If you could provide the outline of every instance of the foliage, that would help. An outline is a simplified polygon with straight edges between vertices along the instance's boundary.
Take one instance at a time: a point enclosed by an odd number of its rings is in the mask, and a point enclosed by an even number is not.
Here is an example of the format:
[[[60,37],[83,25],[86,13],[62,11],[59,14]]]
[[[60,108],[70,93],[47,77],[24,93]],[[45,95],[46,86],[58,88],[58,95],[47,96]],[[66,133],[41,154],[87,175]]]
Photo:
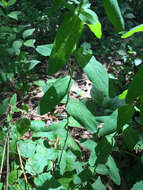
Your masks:
[[[28,111],[28,107],[25,103],[21,109],[18,105],[19,94],[15,93],[9,98],[3,98],[0,104],[0,115],[5,117],[0,129],[0,189],[30,189],[34,190],[61,189],[61,190],[106,189],[106,181],[110,178],[114,188],[122,184],[122,177],[127,181],[127,186],[135,190],[141,189],[143,185],[142,178],[142,174],[136,175],[143,166],[142,152],[143,148],[143,138],[141,125],[143,124],[143,89],[142,85],[143,77],[143,68],[141,65],[125,91],[121,91],[117,93],[114,81],[105,68],[95,57],[90,47],[85,43],[81,45],[80,41],[87,29],[99,40],[104,32],[101,27],[102,23],[92,7],[92,1],[84,0],[80,1],[72,0],[64,1],[66,0],[54,1],[52,3],[40,1],[21,1],[21,3],[15,0],[0,0],[0,17],[1,21],[0,26],[0,54],[2,58],[0,61],[1,75],[1,84],[8,81],[11,87],[14,87],[23,93],[27,91],[29,83],[27,81],[36,69],[41,62],[48,58],[47,71],[47,75],[53,75],[68,64],[70,57],[72,60],[72,70],[70,76],[65,76],[47,81],[46,85],[40,84],[44,94],[39,103],[38,110],[39,115],[49,114],[57,105],[63,104],[66,115],[60,122],[54,122],[47,126],[45,122],[41,120],[31,120],[27,118]],[[142,31],[142,24],[126,32],[124,30],[124,22],[118,2],[110,0],[108,1],[103,0],[104,9],[109,19],[117,31],[123,33],[121,38],[131,37],[136,32]],[[70,97],[70,90],[73,84],[73,74],[77,64],[87,76],[92,83],[92,87],[90,93],[90,98],[76,100]],[[71,135],[70,130],[74,126],[88,132],[89,138],[81,138],[77,141]],[[41,43],[39,35],[44,35],[50,30],[49,38],[46,42],[45,38]],[[128,172],[130,166],[128,161],[133,161],[137,163],[132,166],[130,175]],[[23,114],[23,118],[14,119],[19,112]],[[51,23],[56,16],[57,19],[52,27]],[[26,138],[25,134],[30,134],[32,131],[30,138]],[[135,121],[136,112],[138,115],[138,122]],[[7,176],[2,172],[5,168],[7,171]],[[50,25],[48,30],[45,25]]]

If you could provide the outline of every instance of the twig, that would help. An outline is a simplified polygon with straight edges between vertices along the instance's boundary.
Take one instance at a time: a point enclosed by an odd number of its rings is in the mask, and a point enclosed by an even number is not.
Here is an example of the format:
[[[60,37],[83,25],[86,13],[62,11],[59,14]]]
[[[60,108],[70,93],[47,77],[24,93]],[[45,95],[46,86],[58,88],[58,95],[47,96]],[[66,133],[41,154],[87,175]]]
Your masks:
[[[20,162],[20,166],[22,170],[26,184],[28,188],[28,190],[29,190],[28,182],[27,177],[24,170],[24,166],[23,165],[21,156],[20,151],[17,143],[17,150],[19,157]]]
[[[8,131],[7,142],[7,170],[6,183],[6,190],[8,190],[9,182],[9,129],[8,127]]]
[[[6,149],[7,142],[8,134],[8,132],[5,140],[4,148],[3,149],[2,158],[0,170],[0,182],[1,180],[2,172],[3,168],[4,160]]]

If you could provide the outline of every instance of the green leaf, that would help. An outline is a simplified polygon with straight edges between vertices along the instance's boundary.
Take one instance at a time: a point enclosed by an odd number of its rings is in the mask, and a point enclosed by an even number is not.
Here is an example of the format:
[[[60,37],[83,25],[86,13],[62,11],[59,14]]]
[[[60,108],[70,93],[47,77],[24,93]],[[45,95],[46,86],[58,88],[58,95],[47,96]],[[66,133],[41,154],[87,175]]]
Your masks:
[[[96,181],[94,181],[96,182],[92,184],[92,186],[93,190],[106,190],[105,186],[103,185],[100,177],[98,177]]]
[[[32,157],[34,155],[36,148],[36,143],[29,139],[25,140],[24,141],[22,140],[18,141],[18,142],[20,153],[23,157],[28,158]]]
[[[3,185],[4,184],[0,182],[0,190],[2,190]]]
[[[37,46],[36,51],[40,54],[44,56],[50,56],[53,46],[53,44],[44,44],[46,45],[41,45]]]
[[[41,131],[41,129],[45,128],[46,125],[44,121],[40,120],[35,120],[31,121],[31,127],[30,125],[31,130],[36,132]]]
[[[97,23],[93,25],[89,24],[88,25],[90,29],[95,35],[98,39],[101,39],[102,35],[101,23],[99,22],[97,22]]]
[[[95,12],[91,10],[86,8],[87,9],[81,9],[80,11],[79,18],[86,23],[92,32],[94,33],[96,37],[100,39],[102,35],[101,27],[101,23],[99,21],[97,16]]]
[[[78,16],[72,13],[68,13],[65,17],[63,24],[60,27],[56,35],[54,42],[53,47],[50,58],[49,58],[47,70],[48,74],[51,75],[55,73],[64,66],[72,54],[75,49],[80,37],[81,33],[83,29],[83,23],[78,17]]]
[[[135,146],[139,141],[139,137],[137,131],[130,126],[125,126],[123,130],[123,138],[127,146],[130,150],[133,150]]]
[[[80,12],[79,17],[83,22],[84,20],[84,23],[92,25],[97,24],[95,23],[99,22],[98,18],[96,13],[90,9],[81,9]]]
[[[113,156],[109,156],[108,159],[107,163],[106,164],[107,168],[108,166],[109,171],[109,175],[116,185],[120,185],[121,181],[119,173],[119,171],[113,158],[111,157]]]
[[[103,68],[102,64],[97,61],[93,55],[89,62],[85,63],[86,62],[82,63],[79,58],[79,65],[82,66],[83,70],[87,75],[88,77],[94,85],[98,90],[104,93],[104,95],[108,97],[109,91],[109,79],[108,74],[104,67]]]
[[[104,164],[98,164],[95,170],[96,170],[97,173],[103,175],[108,175],[109,174],[109,170],[107,166]]]
[[[9,100],[7,97],[6,99],[4,99],[0,105],[0,114],[2,115],[7,111]]]
[[[8,176],[10,186],[11,185],[13,185],[20,176],[21,176],[22,172],[21,170],[14,170],[10,172]]]
[[[19,55],[20,53],[20,48],[22,47],[23,41],[21,40],[17,40],[13,42],[12,47],[16,55]]]
[[[18,20],[18,15],[22,12],[18,11],[14,11],[10,13],[9,12],[8,17],[12,18],[16,20]]]
[[[63,99],[66,94],[70,78],[70,77],[67,76],[63,78],[60,78],[49,88],[48,89],[42,98],[38,107],[38,113],[41,115],[45,114],[49,112],[59,103]]]
[[[8,2],[8,6],[11,6],[15,4],[16,2],[16,0],[9,0]]]
[[[139,71],[138,71],[133,80],[129,85],[128,92],[126,97],[126,101],[127,103],[131,103],[134,99],[142,95],[143,93],[143,84],[142,86],[143,80],[143,67],[142,65]]]
[[[95,150],[97,158],[97,164],[99,163],[103,163],[107,162],[107,160],[111,151],[112,151],[112,145],[110,141],[109,141],[107,137],[104,137],[100,140],[99,141],[96,147],[95,146]]]
[[[101,123],[105,123],[104,124],[100,130],[99,131],[99,136],[102,136],[110,134],[116,131],[117,127],[117,120],[118,114],[118,110],[115,110],[111,115],[107,116],[100,116],[96,117],[96,120],[100,121]]]
[[[10,101],[10,105],[13,106],[16,104],[17,100],[17,94],[16,93],[11,97]]]
[[[143,189],[143,181],[140,181],[135,184],[134,185],[131,189],[132,190],[139,190]]]
[[[126,106],[121,106],[118,110],[118,129],[121,129],[123,125],[127,124],[130,120],[132,117],[134,113],[134,106],[130,105],[124,105]]]
[[[71,99],[68,104],[66,108],[67,112],[76,120],[89,131],[94,132],[92,133],[96,133],[97,131],[97,126],[95,118],[93,114],[88,110],[84,104],[77,100]]]
[[[19,119],[16,123],[16,126],[17,130],[22,137],[29,129],[30,127],[30,120],[26,118],[21,118],[23,119]]]
[[[29,61],[29,65],[28,69],[29,71],[33,69],[36,65],[40,63],[40,61],[36,60],[31,60]]]
[[[48,155],[46,155],[46,156],[38,153],[34,154],[31,158],[28,159],[25,166],[25,170],[29,173],[33,175],[39,174],[42,173],[46,165],[48,165],[48,161],[47,159]]]
[[[143,24],[141,24],[139,25],[135,27],[134,27],[127,32],[121,36],[121,38],[125,38],[129,37],[138,32],[143,32]]]
[[[35,30],[35,28],[31,28],[33,29],[28,29],[24,31],[22,35],[24,39],[32,35]]]
[[[117,31],[118,32],[120,32],[124,30],[125,26],[123,18],[121,14],[121,12],[119,7],[118,2],[117,0],[103,0],[104,4],[104,7],[107,15],[109,19]]]
[[[24,45],[27,47],[31,47],[35,48],[34,43],[37,41],[35,39],[31,39],[26,41],[25,40]]]

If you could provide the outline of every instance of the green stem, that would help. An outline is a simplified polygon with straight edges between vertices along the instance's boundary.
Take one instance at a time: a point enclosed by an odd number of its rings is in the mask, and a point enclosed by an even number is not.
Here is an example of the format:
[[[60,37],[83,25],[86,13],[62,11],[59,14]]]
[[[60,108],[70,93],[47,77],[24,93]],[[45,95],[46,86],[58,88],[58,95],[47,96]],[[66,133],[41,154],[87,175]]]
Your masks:
[[[65,108],[66,108],[70,98],[70,88],[69,90],[72,79],[74,70],[76,63],[75,61],[72,67],[72,70],[69,81],[66,94],[67,94],[67,99],[65,104]],[[64,144],[62,148],[61,154],[59,160],[59,165],[60,163],[62,158],[63,152],[65,148],[68,137],[69,129],[68,127],[65,139]],[[64,127],[66,129],[67,128],[69,123],[69,119],[70,115],[67,113],[67,121]]]

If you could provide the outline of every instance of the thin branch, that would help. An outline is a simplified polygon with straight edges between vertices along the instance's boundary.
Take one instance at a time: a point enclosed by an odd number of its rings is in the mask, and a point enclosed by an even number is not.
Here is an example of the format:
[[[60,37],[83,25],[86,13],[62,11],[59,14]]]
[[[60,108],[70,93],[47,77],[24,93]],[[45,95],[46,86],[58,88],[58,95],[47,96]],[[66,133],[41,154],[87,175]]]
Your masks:
[[[7,142],[8,134],[8,132],[5,140],[4,148],[3,149],[2,158],[0,170],[0,182],[1,180],[2,172],[4,163],[4,159],[5,155]]]
[[[20,151],[17,143],[17,150],[19,157],[20,162],[20,166],[22,170],[26,184],[28,188],[28,190],[29,190],[28,182],[26,174],[24,170],[24,166],[23,165],[21,156]]]

